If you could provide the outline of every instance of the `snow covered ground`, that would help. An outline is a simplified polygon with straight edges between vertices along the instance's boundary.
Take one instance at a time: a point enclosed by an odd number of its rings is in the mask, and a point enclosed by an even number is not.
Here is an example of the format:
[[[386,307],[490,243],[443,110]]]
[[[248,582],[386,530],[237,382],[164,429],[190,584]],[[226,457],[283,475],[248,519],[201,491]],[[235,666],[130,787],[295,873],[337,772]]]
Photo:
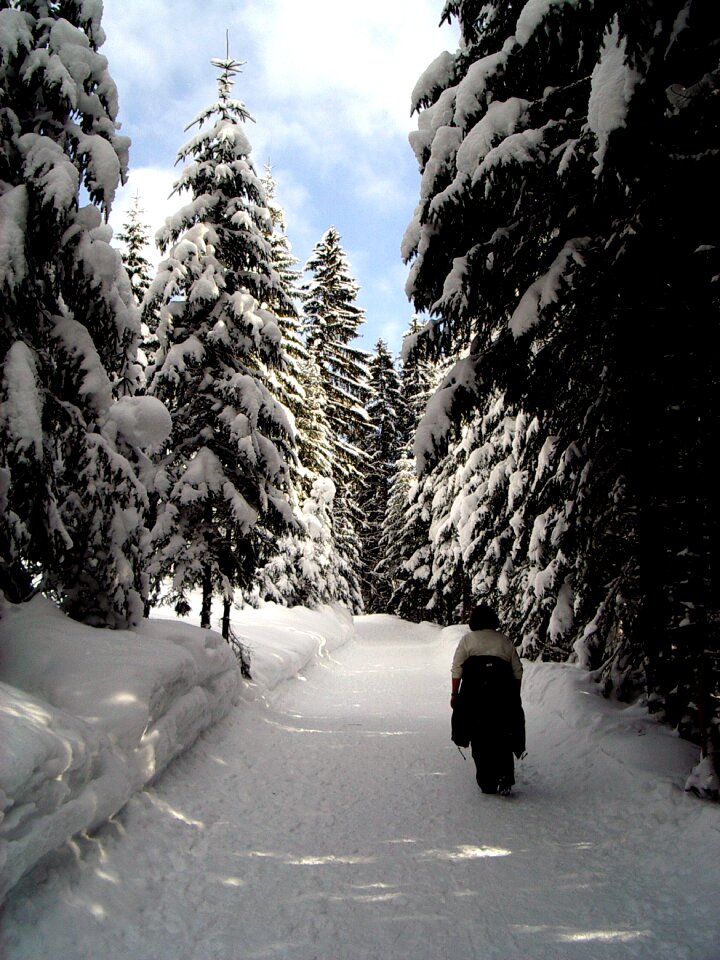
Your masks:
[[[356,619],[357,637],[312,659],[283,655],[283,638],[297,650],[297,636],[280,617],[265,648],[259,625],[237,624],[252,641],[262,680],[242,693],[239,705],[96,834],[68,843],[16,886],[5,905],[3,944],[7,960],[78,960],[108,956],[116,960],[365,960],[420,960],[492,958],[718,960],[720,939],[720,809],[683,792],[682,785],[696,752],[636,709],[602,701],[583,672],[568,665],[527,664],[524,684],[529,756],[518,765],[516,794],[508,799],[478,793],[471,764],[449,743],[449,663],[459,632],[377,616]]]
[[[24,605],[3,604],[0,621],[0,901],[23,874],[48,853],[79,832],[94,830],[119,811],[133,794],[152,781],[181,753],[231,709],[240,692],[241,676],[235,656],[220,634],[183,622],[158,618],[143,622],[136,630],[118,631],[88,627],[67,618],[50,601],[39,596]],[[269,603],[260,611],[252,611],[243,617],[243,628],[263,639],[253,663],[257,682],[244,687],[246,696],[273,686],[296,671],[321,650],[330,649],[353,634],[352,618],[340,608],[288,611]]]

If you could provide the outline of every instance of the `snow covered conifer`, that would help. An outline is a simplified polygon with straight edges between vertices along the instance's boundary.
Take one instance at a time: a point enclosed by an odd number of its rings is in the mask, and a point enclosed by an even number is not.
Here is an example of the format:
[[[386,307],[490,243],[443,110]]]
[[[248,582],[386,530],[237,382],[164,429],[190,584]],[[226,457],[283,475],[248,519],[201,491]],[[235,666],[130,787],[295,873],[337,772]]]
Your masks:
[[[311,494],[302,505],[301,518],[303,526],[302,535],[292,534],[281,538],[278,551],[263,570],[258,589],[263,599],[273,600],[284,605],[301,605],[313,608],[324,604],[339,603],[351,610],[361,609],[362,601],[356,582],[357,578],[345,555],[337,549],[333,517],[333,506],[336,490],[334,483],[327,477],[321,477],[313,483]]]
[[[309,495],[315,481],[322,477],[332,478],[334,469],[334,446],[332,433],[327,413],[327,397],[321,370],[314,357],[310,354],[302,364],[299,371],[304,393],[305,400],[299,411],[296,423],[298,451],[301,468],[301,486]]]
[[[212,62],[220,71],[218,100],[203,111],[189,125],[199,130],[179,151],[179,159],[188,161],[177,183],[176,193],[189,192],[190,201],[168,220],[158,239],[168,251],[145,300],[150,308],[159,310],[159,349],[148,371],[148,392],[164,401],[173,414],[173,430],[167,455],[161,459],[160,504],[153,536],[158,554],[153,575],[172,581],[172,595],[181,610],[186,608],[188,590],[199,586],[203,591],[202,622],[209,625],[213,593],[223,596],[224,628],[227,632],[230,607],[236,588],[250,592],[256,567],[274,550],[272,536],[294,526],[289,499],[289,463],[294,454],[292,415],[271,391],[267,372],[284,361],[279,320],[263,303],[292,314],[292,308],[273,263],[270,241],[271,219],[262,185],[249,156],[251,148],[242,126],[249,115],[243,103],[231,98],[233,82],[241,64],[229,58]]]
[[[135,194],[133,198],[133,204],[129,211],[121,232],[116,234],[117,239],[123,244],[122,259],[130,281],[136,302],[140,305],[149,286],[152,278],[152,268],[149,260],[145,257],[143,251],[149,246],[148,233],[148,226],[142,223],[143,211],[141,207],[139,194]]]
[[[337,230],[332,226],[316,245],[304,269],[311,275],[304,285],[304,325],[305,345],[312,362],[319,372],[324,399],[323,412],[329,431],[332,479],[337,489],[334,511],[334,527],[337,549],[347,560],[357,579],[352,591],[358,592],[361,573],[362,521],[358,508],[365,459],[362,448],[371,433],[365,406],[369,396],[367,362],[367,353],[351,345],[364,318],[364,312],[357,304],[358,285],[350,274],[350,268]]]
[[[132,457],[132,449],[119,438],[112,415],[118,394],[132,393],[138,382],[137,345],[140,322],[119,253],[110,245],[111,229],[102,221],[127,170],[128,139],[117,134],[117,91],[99,49],[104,41],[100,4],[69,0],[59,4],[6,0],[0,6],[0,217],[4,231],[0,250],[0,393],[0,587],[12,601],[23,600],[39,587],[57,597],[71,616],[98,624],[121,627],[141,616],[144,587],[142,572],[144,491],[122,447]],[[81,187],[90,203],[80,206]]]
[[[297,267],[299,260],[293,254],[288,236],[285,212],[276,197],[277,185],[270,164],[266,164],[265,173],[261,180],[270,217],[269,224],[270,228],[269,237],[272,264],[280,280],[284,297],[278,298],[276,302],[268,304],[281,319],[288,319],[299,321],[299,313],[296,305],[300,300],[301,271]],[[299,322],[293,325],[293,329],[299,328]],[[298,334],[292,341],[301,340]]]
[[[282,295],[264,305],[276,315],[283,339],[284,365],[271,373],[277,381],[277,394],[296,417],[304,404],[304,391],[301,382],[301,371],[306,359],[306,353],[302,338],[299,305],[301,298],[300,283],[301,271],[297,268],[298,260],[293,254],[286,230],[285,212],[276,199],[277,186],[269,163],[261,180],[270,217],[268,238],[271,252],[271,263],[280,280]]]
[[[365,598],[365,608],[370,612],[387,612],[392,589],[390,581],[380,570],[382,555],[381,542],[386,521],[391,482],[398,451],[401,447],[401,425],[403,402],[398,375],[391,355],[383,340],[379,339],[369,364],[369,385],[371,392],[367,410],[373,432],[366,447],[367,459],[359,501],[363,517],[363,594]]]
[[[606,687],[632,697],[642,680],[653,704],[684,731],[704,740],[702,716],[716,711],[718,684],[717,554],[718,522],[708,478],[720,397],[710,356],[716,356],[718,250],[708,197],[715,195],[714,141],[718,127],[718,6],[683,0],[668,3],[488,3],[447,2],[442,18],[458,21],[464,40],[456,55],[443,54],[425,71],[412,96],[420,120],[411,140],[422,171],[420,201],[402,248],[411,266],[408,290],[416,306],[434,315],[418,346],[438,355],[466,351],[446,382],[421,430],[427,470],[444,455],[461,421],[486,408],[499,391],[510,410],[542,425],[531,441],[536,458],[553,437],[558,454],[545,481],[528,486],[521,510],[525,530],[547,575],[536,580],[545,613],[535,622],[548,654],[556,646],[552,631],[570,626],[561,648],[576,640],[584,663],[601,669]],[[546,569],[558,557],[554,530],[563,541],[563,576]],[[568,504],[572,504],[571,533],[562,532]],[[532,458],[520,453],[524,468],[534,474]]]
[[[369,435],[368,418],[364,407],[369,395],[368,385],[367,354],[352,344],[364,319],[364,311],[356,303],[359,287],[351,275],[338,231],[332,226],[316,245],[305,267],[311,278],[304,284],[304,328],[306,348],[320,369],[327,398],[326,412],[333,437],[333,465],[335,481],[342,487],[358,476],[362,454],[358,444]]]
[[[392,586],[391,609],[412,620],[420,620],[431,598],[429,583],[431,572],[431,547],[429,538],[431,496],[427,495],[431,485],[427,477],[419,481],[413,452],[416,430],[439,379],[438,365],[409,348],[422,328],[417,317],[413,317],[405,338],[402,352],[403,356],[400,378],[400,401],[398,407],[398,445],[381,542],[381,559],[379,569]]]

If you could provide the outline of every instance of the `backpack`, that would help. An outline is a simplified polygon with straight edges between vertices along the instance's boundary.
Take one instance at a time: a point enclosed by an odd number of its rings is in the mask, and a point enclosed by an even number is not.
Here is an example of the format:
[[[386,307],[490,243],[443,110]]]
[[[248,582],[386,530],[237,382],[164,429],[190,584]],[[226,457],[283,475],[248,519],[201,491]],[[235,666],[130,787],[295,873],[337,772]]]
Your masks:
[[[451,721],[451,739],[458,747],[467,747],[476,735],[494,733],[499,737],[508,738],[514,754],[519,757],[525,749],[525,725],[518,684],[513,675],[510,663],[502,658],[491,656],[470,656],[463,665],[462,679]]]

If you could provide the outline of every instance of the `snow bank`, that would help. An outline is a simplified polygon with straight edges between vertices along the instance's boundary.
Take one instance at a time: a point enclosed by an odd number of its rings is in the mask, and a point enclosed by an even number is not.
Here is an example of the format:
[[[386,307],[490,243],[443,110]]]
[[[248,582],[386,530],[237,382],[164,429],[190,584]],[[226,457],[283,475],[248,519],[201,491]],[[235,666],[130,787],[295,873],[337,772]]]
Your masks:
[[[50,601],[38,597],[26,605],[5,605],[0,623],[0,718],[2,753],[0,768],[0,903],[18,879],[45,855],[76,833],[95,829],[124,806],[131,795],[155,778],[206,729],[223,717],[242,694],[252,698],[300,670],[312,657],[335,647],[353,635],[352,617],[339,609],[309,610],[276,608],[273,604],[237,616],[233,625],[253,654],[253,681],[242,681],[234,653],[217,632],[173,620],[151,619],[132,632],[90,628],[65,617]]]
[[[633,782],[654,794],[663,794],[673,788],[684,790],[688,772],[697,760],[698,747],[680,738],[676,731],[658,721],[641,702],[625,705],[603,697],[599,686],[585,669],[575,664],[524,662],[523,699],[532,731],[528,744],[528,752],[540,749],[553,756],[560,757],[578,792],[591,794],[605,787],[608,774],[608,760],[612,761],[613,779],[621,793],[620,781]]]
[[[287,679],[295,675],[317,656],[323,656],[347,642],[355,633],[352,616],[339,605],[328,605],[315,610],[300,607],[286,608],[270,602],[257,609],[249,608],[234,614],[232,628],[249,649],[251,662],[252,681],[245,682],[243,694],[247,699],[253,699]]]
[[[230,649],[218,634],[172,621],[150,621],[136,631],[97,630],[68,619],[49,601],[38,597],[26,605],[6,605],[0,625],[3,682],[0,688],[3,753],[0,787],[3,812],[0,827],[1,897],[35,862],[74,833],[94,828],[118,811],[136,790],[154,778],[205,729],[228,711],[240,688],[239,668]]]

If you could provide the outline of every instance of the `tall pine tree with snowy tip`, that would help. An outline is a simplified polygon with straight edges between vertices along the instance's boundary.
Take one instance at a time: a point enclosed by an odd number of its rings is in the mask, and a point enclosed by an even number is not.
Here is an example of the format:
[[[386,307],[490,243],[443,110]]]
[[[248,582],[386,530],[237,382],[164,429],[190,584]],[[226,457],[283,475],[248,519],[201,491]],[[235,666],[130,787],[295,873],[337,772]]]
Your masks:
[[[387,516],[391,485],[398,451],[402,444],[401,432],[404,408],[399,379],[392,356],[383,340],[379,339],[369,364],[369,384],[371,393],[367,408],[372,431],[366,450],[367,458],[358,502],[363,515],[363,595],[365,599],[365,609],[369,612],[388,612],[392,585],[381,563],[383,556],[381,544]]]
[[[334,528],[337,548],[353,572],[353,593],[360,597],[362,522],[358,504],[365,462],[363,448],[371,433],[366,405],[370,395],[368,383],[368,354],[352,344],[364,319],[364,310],[356,303],[359,287],[353,278],[338,230],[331,226],[316,245],[306,265],[309,278],[304,285],[304,334],[309,360],[306,370],[309,391],[320,387],[323,396],[319,400],[321,411],[317,422],[311,413],[315,433],[327,436],[330,446],[326,456],[309,450],[307,441],[301,441],[300,459],[308,469],[307,481],[313,482],[321,475],[321,460],[328,460],[331,466],[330,477],[337,491],[334,500]]]
[[[241,64],[230,57],[211,61],[220,70],[218,99],[190,123],[199,131],[179,150],[179,160],[188,160],[174,190],[191,194],[189,202],[168,220],[159,238],[168,250],[145,300],[159,314],[159,350],[148,370],[148,392],[164,401],[173,414],[173,429],[168,451],[160,460],[158,519],[152,534],[157,555],[151,571],[156,579],[169,580],[178,610],[186,610],[188,591],[198,586],[203,591],[202,623],[209,625],[213,594],[224,598],[224,633],[228,633],[230,605],[238,588],[250,592],[257,565],[275,550],[273,536],[295,525],[288,499],[290,462],[293,456],[294,431],[290,414],[269,388],[267,371],[283,361],[282,339],[278,318],[261,304],[272,304],[293,313],[273,262],[269,237],[273,227],[263,188],[249,156],[251,147],[242,127],[249,116],[243,103],[230,97]]]
[[[139,194],[134,194],[133,202],[121,231],[116,234],[116,238],[123,244],[122,256],[123,262],[131,283],[136,302],[140,305],[149,286],[152,278],[152,267],[144,252],[149,245],[148,236],[148,226],[142,223],[143,211],[141,207]]]

